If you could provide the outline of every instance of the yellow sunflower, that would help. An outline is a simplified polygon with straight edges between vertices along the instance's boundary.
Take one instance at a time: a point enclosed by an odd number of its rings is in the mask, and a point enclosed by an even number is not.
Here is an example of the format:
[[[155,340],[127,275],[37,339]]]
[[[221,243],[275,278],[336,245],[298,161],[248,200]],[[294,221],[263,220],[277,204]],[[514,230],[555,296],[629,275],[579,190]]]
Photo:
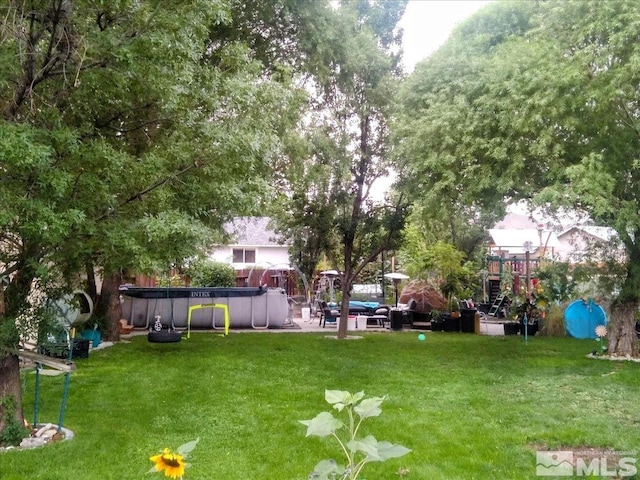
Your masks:
[[[186,463],[185,463],[182,455],[175,453],[171,453],[169,449],[165,448],[162,454],[155,455],[150,457],[150,461],[154,463],[156,471],[160,472],[164,471],[166,476],[174,479],[181,478],[184,474]]]

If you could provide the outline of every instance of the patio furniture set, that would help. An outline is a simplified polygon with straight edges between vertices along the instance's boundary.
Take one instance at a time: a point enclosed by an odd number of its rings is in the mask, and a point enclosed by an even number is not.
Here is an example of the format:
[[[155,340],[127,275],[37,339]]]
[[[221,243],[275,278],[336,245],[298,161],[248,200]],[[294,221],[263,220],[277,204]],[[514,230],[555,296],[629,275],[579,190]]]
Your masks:
[[[354,329],[366,329],[367,327],[388,328],[399,330],[405,324],[411,325],[412,321],[412,315],[415,305],[410,304],[402,308],[393,307],[375,302],[350,301],[349,306],[348,319],[353,322]],[[336,304],[332,305],[322,301],[318,310],[320,314],[319,323],[323,328],[328,324],[337,326],[341,314],[340,309]]]

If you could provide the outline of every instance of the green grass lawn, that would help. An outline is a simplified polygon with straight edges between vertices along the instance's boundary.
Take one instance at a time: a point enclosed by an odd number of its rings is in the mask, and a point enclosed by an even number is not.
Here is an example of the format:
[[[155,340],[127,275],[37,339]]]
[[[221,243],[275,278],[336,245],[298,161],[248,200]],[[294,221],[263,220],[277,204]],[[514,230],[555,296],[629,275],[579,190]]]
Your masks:
[[[536,479],[536,449],[546,448],[553,450],[603,446],[618,451],[638,451],[640,446],[640,364],[627,362],[612,362],[585,358],[596,342],[561,338],[532,337],[527,344],[518,336],[492,337],[467,334],[427,333],[427,341],[419,342],[415,332],[368,333],[360,340],[338,341],[317,333],[299,334],[254,332],[221,336],[199,333],[177,344],[149,344],[144,336],[90,354],[89,359],[77,360],[77,370],[72,376],[65,425],[75,433],[75,439],[28,451],[0,453],[0,480],[68,480],[164,478],[161,474],[144,475],[152,466],[147,457],[199,437],[201,441],[191,455],[185,479],[273,480],[306,479],[317,462],[326,458],[342,459],[332,440],[305,436],[305,427],[298,422],[330,408],[324,400],[324,389],[363,391],[369,396],[387,396],[381,416],[365,421],[363,433],[413,449],[404,457],[366,466],[363,479],[402,479],[397,473],[401,467],[409,469],[408,479]],[[39,420],[57,422],[63,383],[63,377],[43,377]],[[23,383],[25,415],[33,419],[34,375],[28,372]]]

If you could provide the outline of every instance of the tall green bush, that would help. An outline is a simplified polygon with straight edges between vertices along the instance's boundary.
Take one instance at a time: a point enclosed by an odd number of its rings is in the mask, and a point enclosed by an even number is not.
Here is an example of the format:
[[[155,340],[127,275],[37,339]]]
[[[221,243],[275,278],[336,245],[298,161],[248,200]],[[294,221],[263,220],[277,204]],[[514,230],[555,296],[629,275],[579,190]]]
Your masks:
[[[414,228],[408,228],[404,231],[407,242],[400,253],[406,272],[413,278],[432,280],[438,285],[442,294],[450,300],[469,297],[479,288],[479,279],[475,273],[475,268],[470,262],[466,261],[466,255],[452,244],[439,240],[432,244],[428,244],[420,237],[420,233]]]
[[[560,304],[558,303],[569,300],[576,296],[577,283],[573,277],[573,270],[571,264],[564,262],[555,261],[553,262],[544,262],[536,269],[536,275],[539,280],[539,287],[536,294],[539,301],[545,301],[547,304],[552,303]]]
[[[225,263],[209,260],[199,260],[191,264],[186,273],[190,276],[192,286],[201,287],[229,287],[236,286],[236,279],[235,272],[232,266]]]

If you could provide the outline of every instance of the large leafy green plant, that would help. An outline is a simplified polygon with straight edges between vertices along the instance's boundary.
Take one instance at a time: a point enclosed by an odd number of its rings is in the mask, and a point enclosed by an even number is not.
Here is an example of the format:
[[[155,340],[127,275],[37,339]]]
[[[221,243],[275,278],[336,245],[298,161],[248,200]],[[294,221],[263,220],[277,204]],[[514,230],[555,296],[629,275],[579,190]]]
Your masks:
[[[346,459],[346,466],[340,465],[333,459],[323,460],[317,464],[309,478],[320,480],[354,480],[358,478],[365,464],[376,461],[384,461],[391,458],[401,457],[412,450],[400,445],[395,445],[385,441],[379,441],[374,437],[370,435],[363,438],[357,438],[362,422],[367,418],[379,416],[381,412],[381,405],[386,397],[378,397],[366,398],[363,391],[353,394],[346,391],[332,390],[325,390],[325,399],[333,408],[347,417],[347,424],[337,418],[330,412],[322,412],[310,420],[299,421],[307,427],[306,436],[333,437],[337,440]]]
[[[230,287],[235,286],[236,282],[235,271],[231,265],[220,262],[209,260],[199,260],[192,263],[188,268],[187,273],[190,277],[192,286],[211,287]]]

